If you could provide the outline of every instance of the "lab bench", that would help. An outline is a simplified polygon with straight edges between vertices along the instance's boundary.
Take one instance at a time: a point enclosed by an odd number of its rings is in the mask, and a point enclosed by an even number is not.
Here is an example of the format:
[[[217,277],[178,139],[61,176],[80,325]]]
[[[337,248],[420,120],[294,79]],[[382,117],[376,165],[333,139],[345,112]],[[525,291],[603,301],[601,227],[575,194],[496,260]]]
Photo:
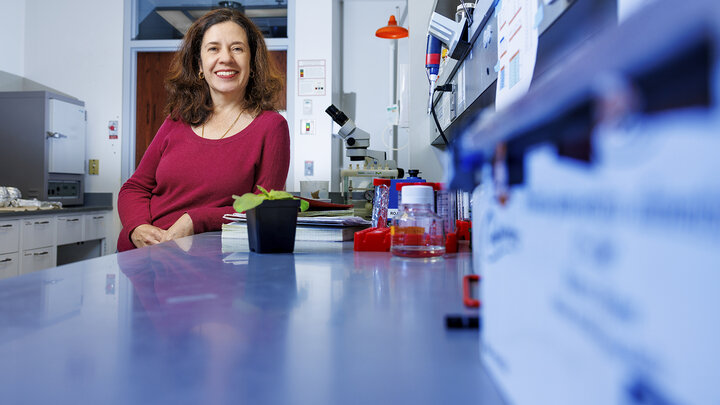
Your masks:
[[[0,279],[12,277],[72,262],[99,256],[106,253],[109,227],[112,220],[112,193],[85,193],[86,205],[80,206],[46,210],[24,211],[8,211],[0,212]]]
[[[258,254],[249,252],[245,241],[224,239],[219,232],[201,234],[149,247],[75,263],[0,281],[0,395],[6,403],[213,403],[293,404],[468,403],[499,404],[505,403],[481,365],[478,329],[445,329],[445,315],[476,316],[477,312],[463,307],[462,277],[472,272],[471,253],[463,252],[432,260],[398,258],[384,252],[353,252],[351,243],[297,242],[294,254]]]

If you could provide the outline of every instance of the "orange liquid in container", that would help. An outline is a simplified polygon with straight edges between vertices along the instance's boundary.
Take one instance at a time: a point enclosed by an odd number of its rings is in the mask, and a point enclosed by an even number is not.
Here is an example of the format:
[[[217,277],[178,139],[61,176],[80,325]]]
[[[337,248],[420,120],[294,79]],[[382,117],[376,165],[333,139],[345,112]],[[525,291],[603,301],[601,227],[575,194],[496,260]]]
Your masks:
[[[441,256],[445,253],[445,248],[443,219],[434,213],[431,209],[434,197],[432,187],[420,185],[416,186],[407,186],[403,187],[402,201],[400,210],[393,220],[391,230],[391,252],[398,256],[423,258]]]

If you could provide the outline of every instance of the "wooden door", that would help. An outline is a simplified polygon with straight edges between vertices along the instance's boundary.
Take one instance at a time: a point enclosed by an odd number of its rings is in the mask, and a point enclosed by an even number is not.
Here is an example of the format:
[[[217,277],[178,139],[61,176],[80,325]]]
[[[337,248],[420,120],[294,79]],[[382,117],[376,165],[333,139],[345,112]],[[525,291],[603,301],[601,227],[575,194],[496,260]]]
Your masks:
[[[271,62],[272,64],[273,62],[280,73],[282,77],[283,83],[283,87],[281,92],[278,97],[276,109],[281,111],[286,110],[287,98],[287,52],[283,50],[283,51],[269,51]]]
[[[164,110],[167,98],[164,83],[174,52],[138,52],[137,57],[136,121],[135,142],[136,147],[135,156],[135,167],[138,165],[147,148],[165,119]],[[282,75],[284,86],[278,101],[277,110],[286,110],[287,93],[287,51],[281,51],[270,51],[270,58]]]
[[[167,99],[164,83],[174,52],[138,52],[137,57],[136,121],[135,142],[136,147],[135,162],[136,168],[150,143],[165,119],[164,110]]]

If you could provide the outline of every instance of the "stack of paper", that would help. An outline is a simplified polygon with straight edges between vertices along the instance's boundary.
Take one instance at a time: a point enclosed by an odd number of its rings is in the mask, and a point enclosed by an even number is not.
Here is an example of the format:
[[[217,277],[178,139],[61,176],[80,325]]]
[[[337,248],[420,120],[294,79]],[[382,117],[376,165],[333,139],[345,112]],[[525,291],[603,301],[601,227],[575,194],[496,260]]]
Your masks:
[[[318,216],[314,217],[298,217],[295,241],[349,241],[353,240],[354,233],[370,226],[371,222],[359,217],[351,216],[330,217],[326,216]],[[232,238],[247,239],[247,227],[245,214],[236,213],[224,215],[224,219],[232,221],[231,223],[222,225],[222,238]]]

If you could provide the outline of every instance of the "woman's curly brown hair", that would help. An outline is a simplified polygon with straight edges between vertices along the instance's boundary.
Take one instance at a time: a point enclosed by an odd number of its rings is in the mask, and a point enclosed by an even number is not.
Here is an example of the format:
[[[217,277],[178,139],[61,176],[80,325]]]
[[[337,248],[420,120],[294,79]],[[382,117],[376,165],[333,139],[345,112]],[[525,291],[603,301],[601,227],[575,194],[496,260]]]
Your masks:
[[[211,11],[194,22],[185,35],[181,45],[172,60],[166,82],[166,89],[168,93],[168,100],[165,111],[173,120],[181,120],[195,126],[205,123],[214,109],[207,82],[198,77],[200,62],[200,51],[205,32],[213,25],[231,20],[242,27],[247,34],[251,55],[250,65],[251,71],[245,94],[245,107],[254,115],[263,110],[274,110],[283,85],[281,77],[273,63],[271,63],[267,48],[261,32],[253,22],[239,11],[225,8]]]

